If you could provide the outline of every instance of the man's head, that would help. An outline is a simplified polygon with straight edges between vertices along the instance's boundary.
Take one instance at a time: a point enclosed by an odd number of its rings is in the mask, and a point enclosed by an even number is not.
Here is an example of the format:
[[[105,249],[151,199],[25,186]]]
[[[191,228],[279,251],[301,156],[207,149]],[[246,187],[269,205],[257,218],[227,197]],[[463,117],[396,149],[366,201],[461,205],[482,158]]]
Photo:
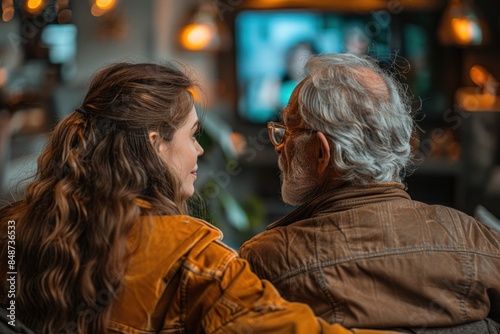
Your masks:
[[[285,202],[292,204],[301,204],[307,199],[327,189],[345,184],[363,185],[393,181],[400,182],[411,157],[410,139],[413,131],[413,122],[410,102],[402,85],[389,74],[380,69],[372,59],[348,54],[322,55],[311,58],[307,65],[308,76],[296,87],[287,106],[282,113],[283,122],[285,129],[275,131],[284,133],[283,142],[275,148],[280,155],[279,163],[283,178],[282,195]]]

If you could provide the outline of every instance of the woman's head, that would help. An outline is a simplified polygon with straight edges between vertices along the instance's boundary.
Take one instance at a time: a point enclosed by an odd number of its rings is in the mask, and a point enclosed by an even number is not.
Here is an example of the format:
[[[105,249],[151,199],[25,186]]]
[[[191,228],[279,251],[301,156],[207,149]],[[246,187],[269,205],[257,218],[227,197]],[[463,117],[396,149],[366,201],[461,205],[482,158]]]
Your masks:
[[[19,272],[18,307],[20,319],[41,334],[77,329],[81,333],[102,333],[113,300],[120,288],[130,252],[127,245],[128,234],[142,214],[185,214],[187,198],[194,192],[193,183],[196,177],[197,158],[203,151],[194,137],[198,127],[198,121],[191,92],[196,83],[184,72],[174,65],[117,63],[95,73],[81,107],[59,122],[51,135],[48,143],[38,160],[38,168],[33,182],[27,186],[25,199],[7,213],[18,222],[17,239]],[[89,322],[85,315],[97,302],[102,310]],[[109,298],[100,305],[96,294],[104,291]],[[138,199],[147,200],[151,206],[139,205]]]
[[[47,148],[39,160],[39,173],[46,177],[52,174],[60,178],[76,176],[86,183],[103,198],[119,193],[130,198],[140,197],[152,201],[153,207],[164,213],[184,213],[187,198],[193,194],[192,181],[179,174],[178,166],[184,157],[171,154],[172,149],[166,150],[173,142],[176,133],[191,119],[196,116],[191,91],[196,84],[186,73],[172,65],[118,63],[102,69],[94,75],[81,107],[62,121],[53,132]],[[198,155],[202,153],[201,147],[197,147]]]
[[[191,90],[196,83],[177,67],[152,64],[138,64],[120,63],[105,68],[95,75],[81,107],[90,133],[102,138],[109,137],[120,141],[117,145],[129,150],[116,156],[116,163],[122,162],[143,170],[148,181],[144,183],[143,196],[157,196],[156,191],[169,191],[174,202],[178,205],[194,192],[186,191],[185,187],[178,183],[186,180],[175,171],[181,157],[165,153],[173,151],[166,149],[174,139],[176,132],[186,124],[188,120],[197,119]],[[101,159],[111,159],[105,152]],[[103,144],[96,142],[96,147]],[[161,189],[166,187],[171,189]]]
[[[82,104],[82,110],[92,119],[103,119],[115,122],[125,130],[134,133],[141,132],[145,129],[159,132],[163,139],[172,140],[174,130],[184,122],[192,108],[194,102],[191,90],[196,83],[187,74],[172,64],[164,65],[145,63],[134,64],[130,63],[118,63],[106,67],[96,73],[91,81],[88,91]],[[107,131],[106,127],[100,130]]]

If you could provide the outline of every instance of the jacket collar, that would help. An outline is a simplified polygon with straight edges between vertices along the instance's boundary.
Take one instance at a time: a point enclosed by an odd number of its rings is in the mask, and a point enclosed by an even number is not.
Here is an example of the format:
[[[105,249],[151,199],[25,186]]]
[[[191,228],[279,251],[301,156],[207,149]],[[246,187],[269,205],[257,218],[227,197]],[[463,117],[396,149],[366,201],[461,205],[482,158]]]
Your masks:
[[[290,213],[277,221],[269,225],[266,229],[269,230],[281,226],[286,226],[301,220],[313,217],[320,213],[330,213],[347,209],[355,208],[363,205],[376,203],[400,198],[411,199],[409,195],[405,190],[404,184],[397,182],[388,182],[374,185],[364,186],[346,186],[326,191],[306,202]]]

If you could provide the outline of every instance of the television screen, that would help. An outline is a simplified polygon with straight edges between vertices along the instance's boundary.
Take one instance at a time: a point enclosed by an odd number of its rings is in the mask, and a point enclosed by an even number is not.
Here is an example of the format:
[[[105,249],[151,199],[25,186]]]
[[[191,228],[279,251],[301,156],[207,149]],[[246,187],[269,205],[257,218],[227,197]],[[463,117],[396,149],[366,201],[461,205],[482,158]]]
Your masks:
[[[73,61],[76,57],[77,45],[77,27],[72,24],[49,24],[43,29],[41,39],[44,45],[48,47],[49,51],[49,61],[53,64],[62,64]]]
[[[238,89],[237,107],[239,115],[246,121],[253,123],[264,123],[278,118],[279,112],[286,104],[294,88],[304,76],[304,65],[310,55],[322,53],[339,53],[348,52],[358,54],[367,54],[389,64],[394,64],[395,55],[401,56],[400,51],[394,48],[404,48],[405,61],[415,61],[415,65],[408,74],[411,88],[420,89],[420,93],[429,88],[428,65],[428,43],[425,30],[418,25],[406,25],[402,31],[394,31],[389,13],[381,11],[364,14],[285,10],[267,10],[249,9],[240,11],[235,18],[235,30],[236,74]],[[411,36],[411,42],[403,46],[401,35]]]

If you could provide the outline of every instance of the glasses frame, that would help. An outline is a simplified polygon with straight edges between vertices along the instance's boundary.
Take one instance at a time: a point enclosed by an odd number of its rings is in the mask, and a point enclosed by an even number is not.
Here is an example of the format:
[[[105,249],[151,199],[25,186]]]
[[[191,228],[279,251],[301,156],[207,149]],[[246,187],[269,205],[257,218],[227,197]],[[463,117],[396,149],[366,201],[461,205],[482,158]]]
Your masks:
[[[293,133],[306,132],[306,131],[311,132],[315,131],[315,130],[308,128],[297,128],[292,132],[288,130],[288,129],[283,123],[271,121],[267,123],[268,133],[269,139],[271,143],[275,148],[277,150],[281,149],[284,145],[285,141],[285,138],[289,135]],[[276,130],[279,130],[283,131],[283,134],[280,141],[276,140]]]

